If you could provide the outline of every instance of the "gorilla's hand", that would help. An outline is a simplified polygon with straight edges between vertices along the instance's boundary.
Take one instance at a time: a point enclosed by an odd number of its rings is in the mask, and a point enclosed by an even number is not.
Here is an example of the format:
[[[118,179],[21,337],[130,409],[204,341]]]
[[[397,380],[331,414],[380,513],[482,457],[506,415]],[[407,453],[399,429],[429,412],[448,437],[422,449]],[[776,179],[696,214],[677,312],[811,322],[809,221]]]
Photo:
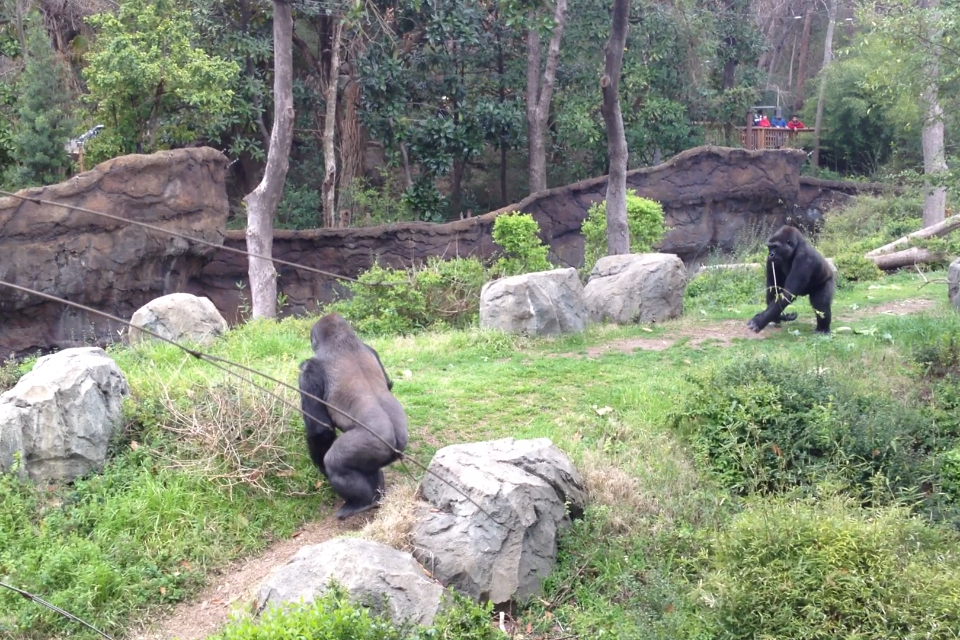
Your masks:
[[[762,330],[761,319],[762,314],[757,314],[747,323],[747,327],[754,332],[758,333]]]

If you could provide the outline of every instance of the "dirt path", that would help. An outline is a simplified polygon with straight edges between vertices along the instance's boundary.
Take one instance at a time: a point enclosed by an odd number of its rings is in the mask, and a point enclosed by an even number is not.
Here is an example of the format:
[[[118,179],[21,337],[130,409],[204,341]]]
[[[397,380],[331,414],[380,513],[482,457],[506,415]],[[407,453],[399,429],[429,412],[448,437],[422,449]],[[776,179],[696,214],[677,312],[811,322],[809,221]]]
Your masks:
[[[288,539],[276,542],[258,556],[240,560],[211,577],[207,588],[193,600],[178,604],[171,613],[159,620],[154,620],[149,627],[131,632],[127,637],[139,640],[201,640],[216,632],[229,620],[231,613],[250,605],[255,597],[254,590],[272,569],[286,562],[303,546],[317,544],[347,532],[355,531],[367,524],[367,519],[360,517],[351,518],[344,524],[331,515],[325,519],[307,524]]]
[[[778,331],[788,329],[792,323],[786,323],[777,328],[774,324],[759,335],[747,329],[745,320],[729,320],[710,322],[693,319],[682,319],[670,325],[669,334],[648,337],[638,336],[609,342],[588,348],[586,352],[588,358],[595,358],[612,351],[630,353],[636,350],[649,350],[658,351],[670,348],[682,340],[687,340],[687,344],[695,348],[709,344],[725,347],[732,346],[734,339],[763,340]],[[927,299],[914,298],[886,302],[878,305],[855,309],[839,309],[832,323],[834,328],[846,323],[861,321],[869,317],[885,315],[902,316],[927,310],[935,306],[935,301]],[[800,318],[795,322],[804,322],[804,318]]]

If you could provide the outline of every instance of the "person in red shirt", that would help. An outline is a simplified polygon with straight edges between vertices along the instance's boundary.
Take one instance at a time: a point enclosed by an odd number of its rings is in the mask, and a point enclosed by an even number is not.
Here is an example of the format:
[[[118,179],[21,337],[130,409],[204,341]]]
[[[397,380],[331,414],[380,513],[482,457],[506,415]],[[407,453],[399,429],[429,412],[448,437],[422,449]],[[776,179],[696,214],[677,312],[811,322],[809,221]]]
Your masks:
[[[771,125],[769,120],[765,114],[761,114],[760,120],[756,126],[764,128],[769,128]]]
[[[806,127],[799,119],[797,115],[793,115],[787,125],[788,129],[802,129]]]

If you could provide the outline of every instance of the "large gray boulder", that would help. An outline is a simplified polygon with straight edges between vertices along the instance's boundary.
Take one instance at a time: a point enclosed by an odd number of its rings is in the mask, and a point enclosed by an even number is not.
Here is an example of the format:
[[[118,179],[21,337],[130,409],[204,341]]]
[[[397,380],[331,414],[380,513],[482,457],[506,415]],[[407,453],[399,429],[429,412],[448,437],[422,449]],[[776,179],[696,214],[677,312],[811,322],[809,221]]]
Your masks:
[[[445,447],[436,453],[421,486],[421,496],[436,509],[423,513],[414,527],[413,536],[416,557],[440,582],[476,599],[500,604],[514,600],[523,601],[540,592],[542,582],[555,567],[558,535],[572,517],[581,517],[586,503],[586,493],[582,478],[566,456],[547,439],[518,440],[506,439]],[[473,503],[441,480],[437,475],[469,495]]]
[[[948,297],[950,302],[955,309],[960,309],[960,257],[950,264],[948,274]]]
[[[584,295],[592,322],[608,321],[620,324],[657,322],[681,316],[683,309],[683,297],[687,279],[686,270],[680,258],[672,254],[651,253],[607,256],[598,260],[584,289]]]
[[[427,577],[412,555],[375,542],[357,538],[335,538],[319,544],[303,547],[285,564],[275,569],[262,583],[257,594],[257,610],[286,603],[309,602],[323,595],[333,580],[346,589],[354,602],[367,607],[397,623],[410,622],[429,626],[443,604],[445,591],[441,585]]]
[[[0,396],[0,470],[11,471],[17,453],[20,459],[19,476],[37,481],[71,480],[103,467],[110,438],[122,422],[122,397],[130,393],[127,381],[116,363],[100,348],[73,348],[40,358],[31,372],[23,376],[15,387]]]
[[[229,325],[209,299],[186,293],[174,293],[154,299],[136,311],[131,318],[130,343],[151,337],[138,329],[144,328],[170,340],[179,341],[183,340],[203,345],[212,344],[218,336],[227,331]]]
[[[480,327],[499,329],[509,333],[516,333],[528,335],[551,335],[583,332],[588,316],[583,296],[583,287],[575,269],[568,268],[520,275],[496,280],[487,283],[482,287],[480,305]]]

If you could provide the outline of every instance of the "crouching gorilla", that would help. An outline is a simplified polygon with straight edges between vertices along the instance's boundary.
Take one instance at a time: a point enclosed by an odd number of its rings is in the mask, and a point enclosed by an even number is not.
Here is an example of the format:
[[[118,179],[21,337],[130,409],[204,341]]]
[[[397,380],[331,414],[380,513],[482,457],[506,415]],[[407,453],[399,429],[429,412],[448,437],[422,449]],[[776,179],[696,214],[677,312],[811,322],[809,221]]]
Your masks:
[[[334,489],[345,501],[336,516],[341,519],[372,509],[379,504],[385,489],[383,468],[400,457],[394,451],[405,451],[408,439],[406,417],[401,405],[391,393],[392,385],[375,350],[362,342],[345,319],[336,314],[327,314],[313,325],[310,336],[314,356],[300,365],[299,387],[308,448],[312,461],[327,478]],[[305,394],[316,396],[344,413],[332,409]],[[348,414],[377,434],[379,438],[343,414]],[[338,438],[334,427],[343,433]]]
[[[810,245],[796,228],[783,226],[770,237],[767,243],[769,251],[766,263],[766,309],[752,318],[747,326],[755,332],[759,332],[770,323],[795,320],[797,313],[783,314],[783,310],[799,296],[808,295],[816,314],[816,332],[828,334],[830,330],[832,301],[835,290],[835,282],[832,268],[819,252]]]

